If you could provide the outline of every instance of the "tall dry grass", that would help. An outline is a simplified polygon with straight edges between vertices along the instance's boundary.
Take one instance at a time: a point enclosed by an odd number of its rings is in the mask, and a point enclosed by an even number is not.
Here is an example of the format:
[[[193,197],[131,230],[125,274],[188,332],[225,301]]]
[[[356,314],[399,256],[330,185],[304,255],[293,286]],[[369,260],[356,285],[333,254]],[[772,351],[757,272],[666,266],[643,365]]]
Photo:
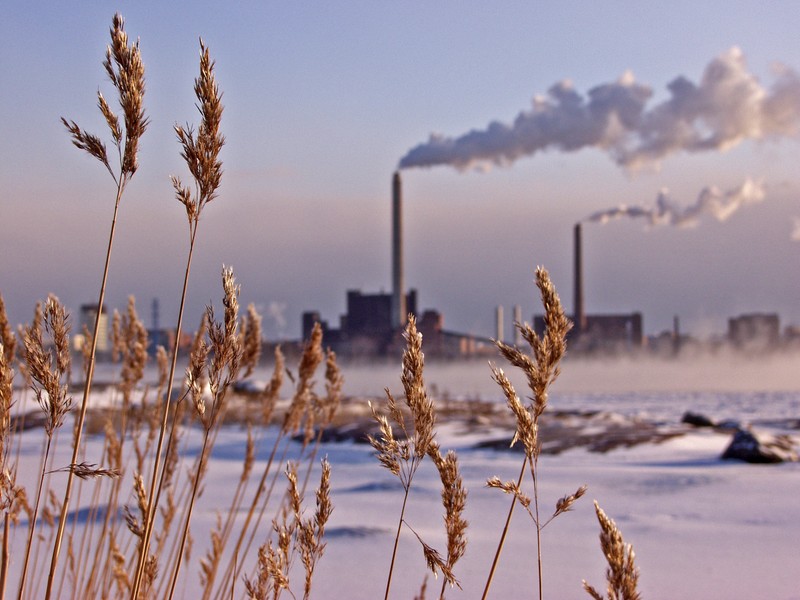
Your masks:
[[[98,106],[105,120],[117,151],[118,162],[116,171],[111,165],[105,145],[99,137],[83,130],[73,121],[61,120],[72,138],[74,145],[100,161],[109,173],[116,186],[116,195],[96,313],[91,339],[87,370],[78,420],[74,430],[73,452],[71,465],[77,464],[93,377],[99,327],[103,310],[111,256],[120,204],[125,188],[138,169],[138,154],[139,142],[148,125],[143,106],[145,87],[144,68],[138,42],[131,44],[124,29],[124,21],[121,15],[115,13],[110,32],[111,42],[107,48],[103,66],[118,95],[118,101],[123,113],[123,127],[117,114],[113,111],[103,95],[98,90]],[[75,473],[70,467],[64,493],[60,517],[47,580],[46,599],[51,597],[71,496]]]
[[[462,482],[456,454],[452,451],[443,456],[439,445],[435,440],[435,426],[436,418],[433,402],[428,395],[424,382],[424,356],[422,350],[422,335],[418,332],[414,315],[409,315],[404,336],[408,345],[403,354],[401,381],[404,389],[404,401],[410,415],[410,424],[391,392],[386,390],[389,417],[380,413],[371,405],[374,417],[380,429],[380,437],[368,436],[381,465],[397,477],[404,491],[385,589],[385,598],[389,598],[400,536],[405,526],[420,543],[427,566],[436,575],[439,571],[443,576],[443,583],[439,598],[445,597],[446,585],[460,585],[453,571],[455,564],[466,550],[466,532],[468,524],[463,515],[467,494]],[[431,459],[440,473],[447,539],[447,549],[444,556],[424,541],[406,520],[405,514],[414,476],[426,457]],[[403,436],[398,438],[394,434],[392,422]]]
[[[238,288],[229,269],[223,271],[223,319],[218,323],[210,306],[199,331],[179,401],[171,401],[177,381],[177,344],[170,355],[161,347],[157,352],[159,376],[156,389],[140,388],[147,358],[147,333],[131,300],[124,316],[115,312],[112,329],[112,359],[120,363],[113,408],[97,413],[87,411],[93,380],[98,337],[117,216],[124,189],[138,168],[138,143],[148,124],[143,108],[144,70],[138,43],[129,43],[122,16],[114,15],[104,67],[118,95],[124,118],[118,118],[101,92],[97,100],[117,150],[119,166],[113,168],[103,141],[71,121],[63,120],[75,146],[102,162],[118,187],[94,331],[85,331],[83,400],[75,417],[69,465],[54,465],[51,449],[59,443],[57,432],[71,414],[69,315],[53,295],[20,334],[25,347],[18,357],[16,340],[0,297],[0,444],[3,523],[4,532],[0,560],[0,594],[5,597],[12,554],[24,557],[16,587],[18,597],[43,593],[47,597],[171,597],[175,592],[191,539],[191,515],[223,417],[227,392],[243,366],[249,374],[259,362],[261,338],[260,317],[252,306],[243,318],[238,315]],[[313,569],[323,552],[324,524],[330,512],[330,466],[324,463],[315,519],[305,518],[301,505],[320,439],[315,431],[333,418],[341,393],[341,377],[334,354],[322,352],[320,331],[299,366],[298,388],[283,427],[285,455],[289,435],[304,426],[308,461],[292,466],[292,509],[297,521],[297,549],[306,568],[303,587],[310,594]],[[189,249],[175,342],[180,339],[187,285],[201,212],[217,196],[222,174],[221,94],[214,78],[214,63],[201,40],[200,73],[194,85],[202,120],[196,132],[190,125],[174,127],[181,151],[194,182],[193,191],[174,176],[173,191],[185,208],[189,229]],[[237,567],[223,579],[232,588],[243,568],[258,570],[258,561],[224,554],[225,542],[235,535],[254,543],[258,521],[240,531],[232,516],[251,498],[258,518],[280,510],[263,499],[263,483],[254,495],[248,488],[261,435],[252,436],[239,486],[226,520],[212,535],[211,550],[203,561],[209,594],[213,588],[214,574],[224,558]],[[17,459],[11,454],[16,439],[19,444],[21,418],[13,420],[15,364],[19,368],[43,414],[42,458],[32,501],[17,480]],[[263,427],[270,425],[286,368],[277,349],[278,369],[261,397]],[[92,431],[102,431],[105,441],[102,456],[93,458],[102,468],[83,460],[82,436],[89,418]],[[185,427],[199,427],[203,432],[202,450],[196,459],[182,453]],[[27,513],[27,531],[21,553],[12,552],[13,532]],[[317,394],[313,380],[316,368],[326,361],[326,393]],[[88,504],[84,527],[78,527],[78,511],[70,512],[73,504]],[[263,474],[274,486],[281,469],[270,462]],[[49,567],[42,559],[47,545],[53,550]],[[66,546],[67,561],[59,564],[62,542]],[[67,473],[67,484],[61,487],[58,476]],[[72,487],[75,476],[86,483]],[[270,536],[263,530],[258,543]]]
[[[536,271],[536,284],[540,292],[542,304],[545,310],[545,330],[541,337],[526,323],[516,323],[523,338],[530,347],[530,355],[517,348],[499,341],[495,342],[501,354],[510,364],[524,372],[531,392],[530,403],[525,406],[503,370],[495,366],[491,367],[493,377],[504,393],[508,406],[516,418],[517,426],[511,445],[521,442],[524,450],[524,458],[517,481],[502,482],[496,476],[486,481],[489,487],[499,489],[512,496],[506,522],[490,570],[482,597],[487,597],[509,528],[513,512],[518,502],[522,505],[530,516],[535,528],[538,583],[538,598],[543,598],[542,531],[553,519],[569,510],[574,502],[586,492],[586,486],[581,486],[573,493],[565,496],[557,502],[555,512],[543,521],[540,510],[538,461],[541,449],[541,440],[539,434],[539,421],[547,406],[549,389],[560,373],[560,362],[566,351],[566,337],[571,325],[565,314],[559,297],[546,270],[539,267]],[[532,483],[532,498],[524,493],[522,486],[526,471],[530,474]]]
[[[201,215],[205,206],[216,198],[221,184],[222,164],[219,155],[225,140],[220,130],[223,107],[214,71],[215,64],[210,57],[209,50],[200,40],[200,73],[195,80],[194,89],[198,102],[197,107],[201,115],[201,122],[196,134],[191,126],[175,125],[174,129],[181,148],[181,155],[186,163],[194,183],[194,192],[176,176],[171,177],[176,198],[184,206],[189,227],[189,247],[186,262],[170,370],[167,382],[167,398],[171,398],[177,363],[178,347],[181,335],[191,267]],[[156,511],[164,485],[166,469],[161,465],[162,453],[170,415],[170,402],[164,402],[161,423],[151,477],[133,591],[133,598],[138,594],[145,568],[150,559],[149,552]],[[173,418],[173,427],[168,434],[166,455],[169,456],[175,437],[174,424],[178,422]],[[180,569],[179,559],[176,564],[175,571]]]
[[[261,318],[252,305],[239,315],[239,288],[231,269],[223,268],[221,319],[210,305],[200,321],[183,378],[178,376],[178,355],[192,261],[201,213],[218,195],[222,174],[221,94],[208,48],[200,41],[200,72],[194,83],[200,126],[174,126],[181,153],[193,181],[189,187],[173,176],[172,191],[186,211],[189,241],[173,348],[156,350],[157,382],[144,385],[148,338],[132,297],[124,313],[114,312],[112,324],[112,359],[118,366],[110,408],[89,412],[100,323],[118,211],[125,188],[137,170],[139,141],[148,124],[143,108],[144,70],[138,42],[130,44],[121,15],[114,15],[104,66],[124,116],[120,120],[100,92],[97,101],[117,152],[113,167],[102,139],[63,119],[73,144],[101,162],[116,184],[116,198],[93,331],[84,331],[82,399],[73,411],[70,383],[70,316],[54,295],[37,307],[32,322],[14,335],[0,294],[0,504],[4,521],[0,553],[0,598],[14,588],[18,597],[101,598],[173,598],[187,577],[185,565],[196,563],[204,600],[229,598],[243,592],[248,598],[312,597],[315,569],[324,555],[326,526],[334,508],[330,463],[317,459],[324,430],[333,422],[342,399],[343,377],[334,352],[324,349],[322,329],[316,325],[293,372],[279,347],[275,348],[272,378],[247,407],[247,436],[239,478],[210,532],[192,532],[192,519],[221,427],[225,422],[231,385],[257,368],[261,355]],[[442,577],[439,599],[458,583],[457,564],[467,551],[466,491],[455,451],[443,451],[436,438],[436,406],[425,385],[422,337],[411,314],[406,329],[401,375],[402,400],[386,390],[385,411],[371,405],[378,432],[370,440],[380,464],[402,483],[403,494],[386,576],[385,599],[390,596],[401,535],[417,538],[427,570]],[[558,500],[553,514],[540,515],[538,456],[541,448],[539,420],[547,405],[548,391],[558,375],[569,325],[546,270],[535,273],[546,314],[546,332],[540,337],[527,324],[517,324],[531,352],[498,342],[499,354],[526,374],[532,402],[525,406],[500,368],[491,371],[517,421],[514,439],[525,447],[519,480],[506,482],[491,477],[487,484],[511,495],[511,502],[483,594],[487,597],[516,505],[521,504],[535,525],[539,598],[542,594],[542,530],[586,492],[584,486]],[[423,464],[435,468],[440,480],[445,545],[438,550],[427,543],[406,516],[416,474]],[[639,598],[633,552],[611,520],[597,507],[603,552],[608,560],[608,598],[631,600]],[[18,478],[24,426],[41,421],[41,458],[30,492]],[[87,457],[83,437],[86,431],[103,439],[101,456]],[[306,506],[306,489],[314,473],[320,474],[312,508]],[[199,535],[208,535],[204,556],[191,557]],[[70,463],[55,464],[53,449],[64,444]],[[17,580],[9,582],[12,558],[22,557]],[[192,454],[186,440],[196,433],[200,435],[200,451]],[[26,412],[28,390],[41,415]],[[316,376],[323,364],[324,391],[317,391]],[[71,436],[58,434],[72,416]],[[584,583],[590,596],[603,598],[594,588]],[[17,372],[26,388],[13,388]],[[278,433],[266,448],[270,427]],[[426,597],[427,576],[417,597]],[[531,493],[525,491],[525,475],[530,475]]]

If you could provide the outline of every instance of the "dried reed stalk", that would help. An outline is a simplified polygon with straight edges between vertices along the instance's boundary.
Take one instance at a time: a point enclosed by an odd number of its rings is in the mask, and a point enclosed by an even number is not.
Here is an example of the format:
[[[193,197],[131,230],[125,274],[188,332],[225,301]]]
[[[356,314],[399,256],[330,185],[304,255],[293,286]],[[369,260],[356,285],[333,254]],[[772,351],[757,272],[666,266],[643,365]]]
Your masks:
[[[37,304],[35,317],[30,325],[23,330],[24,358],[32,380],[32,388],[36,399],[45,415],[44,431],[46,439],[32,517],[29,526],[28,538],[19,585],[18,598],[24,598],[31,550],[33,543],[40,501],[44,488],[44,484],[48,461],[55,431],[63,425],[64,419],[71,406],[72,400],[68,395],[68,380],[71,366],[68,334],[69,330],[68,317],[65,309],[54,295],[50,295],[43,310],[41,304]],[[43,329],[47,332],[51,341],[50,347],[44,342]]]
[[[240,529],[231,560],[227,564],[223,577],[218,587],[214,592],[213,598],[221,598],[225,593],[228,585],[233,585],[243,563],[237,561],[242,544],[262,494],[266,488],[266,482],[269,475],[280,443],[284,435],[284,429],[282,428],[273,446],[252,500],[244,524]],[[272,376],[270,381],[259,395],[258,399],[261,406],[261,419],[262,429],[270,425],[275,406],[278,399],[283,382],[285,366],[284,357],[279,345],[274,352],[275,363]],[[233,510],[229,517],[229,523],[224,533],[224,543],[226,546],[232,532]],[[212,597],[212,590],[207,588],[203,594],[203,600]],[[304,352],[315,352],[312,347],[314,336]],[[238,513],[243,501],[243,497],[235,509]],[[272,490],[271,486],[266,498],[268,499]]]
[[[513,496],[504,528],[487,579],[482,598],[487,597],[509,528],[512,514],[518,501],[524,506],[533,520],[536,531],[538,586],[538,598],[543,598],[543,579],[541,533],[543,529],[551,520],[569,509],[574,501],[585,493],[585,486],[560,500],[553,515],[545,522],[541,521],[538,485],[538,459],[541,447],[539,436],[539,420],[547,405],[549,388],[559,375],[559,364],[566,351],[566,337],[571,325],[565,315],[559,298],[546,270],[540,267],[536,271],[536,282],[545,311],[545,331],[541,337],[527,324],[515,324],[532,351],[530,356],[515,347],[496,341],[497,348],[506,360],[525,374],[532,395],[528,407],[523,404],[510,381],[502,370],[492,365],[493,378],[503,391],[509,407],[516,419],[517,425],[511,444],[522,442],[525,455],[519,478],[516,482],[501,483],[497,478],[490,479],[487,484]],[[526,469],[530,472],[533,484],[532,500],[522,493],[521,488]]]
[[[0,465],[2,470],[7,468],[8,446],[6,442],[10,439],[11,430],[11,414],[14,372],[13,367],[16,345],[16,339],[7,318],[4,301],[0,294]]]
[[[415,317],[410,314],[404,335],[407,345],[403,355],[401,380],[405,394],[405,401],[413,422],[413,433],[409,432],[405,417],[390,392],[386,389],[389,415],[403,435],[403,439],[397,439],[387,416],[378,413],[370,402],[374,418],[378,424],[381,433],[379,438],[368,436],[369,441],[376,451],[379,462],[399,479],[404,489],[404,496],[394,542],[385,593],[385,600],[389,597],[401,530],[404,524],[412,531],[421,544],[427,565],[436,576],[438,569],[444,575],[445,583],[458,584],[452,572],[452,566],[464,552],[466,545],[464,534],[467,524],[462,515],[466,494],[463,488],[454,453],[442,458],[438,445],[435,441],[435,413],[433,403],[426,392],[424,382],[424,356],[422,352],[422,335],[417,331]],[[413,478],[426,454],[430,456],[439,469],[443,485],[442,497],[447,515],[445,520],[448,540],[448,557],[444,560],[437,551],[429,546],[405,520],[405,513]]]
[[[247,308],[247,315],[242,318],[242,322],[240,327],[241,331],[243,351],[242,354],[242,367],[243,371],[242,378],[248,378],[259,364],[262,347],[262,318],[258,313],[254,305],[250,303]]]
[[[10,556],[9,539],[11,523],[19,507],[20,488],[15,483],[15,468],[9,464],[11,429],[11,415],[14,373],[13,367],[16,344],[16,339],[7,318],[4,301],[0,293],[0,509],[3,513],[3,528],[2,549],[0,549],[0,597],[5,597],[5,594]]]
[[[212,406],[207,410],[202,395],[196,395],[195,406],[204,430],[203,443],[199,457],[199,463],[194,474],[192,490],[181,535],[181,540],[171,577],[169,600],[173,598],[177,581],[185,550],[194,503],[207,465],[207,460],[210,449],[211,432],[219,425],[224,408],[228,388],[238,376],[241,364],[242,350],[238,333],[238,299],[240,288],[236,285],[232,269],[224,267],[222,277],[224,293],[223,304],[225,308],[223,322],[216,321],[211,307],[207,308],[208,332],[213,357],[208,369],[209,386],[212,394]]]
[[[322,344],[323,331],[318,322],[312,330],[311,336],[306,342],[299,364],[295,393],[285,414],[280,431],[265,467],[233,550],[232,557],[247,555],[253,543],[277,480],[278,473],[271,470],[279,445],[284,444],[283,454],[279,462],[283,464],[288,450],[289,436],[299,431],[313,398],[313,377],[317,368],[323,359]],[[273,403],[283,377],[278,374],[278,367],[283,365],[282,355],[276,354],[276,365],[272,380],[264,394],[266,403]],[[241,562],[237,565],[229,564],[214,597],[221,598],[229,582],[238,578],[245,563]],[[273,476],[268,489],[265,483],[272,472]],[[255,515],[257,520],[251,525],[251,521]]]
[[[105,166],[117,186],[116,196],[96,314],[86,377],[80,411],[74,434],[72,464],[77,463],[81,444],[81,438],[92,381],[100,319],[103,308],[111,254],[120,202],[126,186],[138,168],[138,147],[140,139],[146,129],[149,120],[144,116],[143,100],[145,89],[144,68],[141,58],[138,41],[131,45],[124,29],[124,21],[120,14],[115,14],[110,31],[111,43],[107,48],[103,65],[110,80],[117,91],[124,118],[124,133],[119,119],[100,92],[98,92],[98,105],[108,125],[119,159],[119,168],[116,174],[111,167],[104,144],[97,136],[84,131],[73,121],[61,120],[72,138],[73,144],[98,160]],[[70,471],[65,488],[64,497],[47,582],[46,599],[51,596],[70,500],[74,474]]]
[[[177,364],[178,346],[181,334],[189,277],[201,213],[206,205],[215,199],[221,182],[222,166],[218,156],[225,142],[220,130],[223,107],[214,72],[215,64],[202,40],[200,40],[200,72],[194,83],[194,89],[198,102],[197,107],[201,115],[201,122],[196,135],[190,126],[175,125],[174,129],[181,148],[181,152],[194,181],[194,193],[176,177],[172,178],[176,198],[185,207],[189,229],[189,249],[186,263],[171,364],[158,439],[153,464],[149,501],[150,511],[144,523],[144,534],[141,541],[131,598],[137,599],[148,555],[156,511],[164,483],[163,472],[160,472],[165,436],[169,418],[171,393]],[[169,444],[173,443],[171,434]]]
[[[114,479],[109,490],[105,491],[106,500],[102,523],[94,548],[94,555],[88,575],[81,574],[81,582],[75,585],[76,590],[91,594],[95,589],[97,574],[107,568],[107,573],[114,569],[110,564],[113,555],[110,551],[110,535],[116,524],[119,499],[125,472],[123,456],[128,433],[130,410],[134,390],[143,378],[148,358],[148,338],[147,331],[136,310],[135,299],[132,295],[128,300],[126,313],[122,316],[115,310],[112,324],[112,359],[121,362],[120,377],[117,387],[121,393],[121,398],[119,430],[115,429],[110,416],[105,428],[105,453],[109,462],[109,467],[117,471],[121,476]],[[88,544],[91,548],[92,534],[96,532],[93,526],[97,518],[101,488],[96,485],[90,514],[78,552],[78,557],[84,557],[84,547]],[[146,410],[146,391],[142,399],[142,410]],[[136,469],[141,470],[141,464]]]
[[[635,564],[635,555],[632,545],[625,544],[621,533],[613,520],[609,518],[595,500],[594,504],[597,516],[601,528],[600,539],[601,547],[609,566],[606,571],[608,600],[640,600],[640,595],[637,589],[639,572]],[[584,580],[583,586],[587,593],[596,600],[604,600],[604,596]]]
[[[440,600],[444,599],[447,584],[460,586],[453,574],[453,569],[457,561],[465,554],[467,546],[466,531],[469,524],[463,516],[466,506],[467,492],[463,485],[463,481],[460,473],[456,452],[450,451],[443,457],[438,445],[435,441],[428,452],[439,472],[442,485],[441,497],[444,510],[444,519],[447,538],[447,554],[444,562],[446,567],[442,569],[443,579],[440,594]]]
[[[325,526],[332,512],[333,508],[330,498],[330,475],[331,469],[327,459],[323,459],[321,466],[321,474],[320,485],[316,493],[316,509],[313,517],[301,520],[299,512],[295,514],[299,522],[298,544],[300,549],[301,559],[305,569],[304,594],[303,599],[308,600],[311,590],[313,574],[316,565],[322,556],[326,545],[323,540],[325,531]]]
[[[325,354],[326,362],[325,378],[326,382],[326,392],[325,396],[314,395],[314,401],[312,405],[312,418],[307,418],[306,423],[304,441],[306,445],[313,434],[315,425],[317,429],[316,438],[308,460],[308,466],[300,494],[305,494],[312,468],[315,462],[324,431],[332,422],[341,402],[342,390],[344,383],[344,379],[337,363],[335,352],[328,349]]]
[[[316,492],[316,508],[313,516],[305,519],[302,506],[303,496],[298,487],[297,463],[289,463],[284,472],[288,482],[286,493],[278,515],[274,518],[272,528],[276,540],[269,539],[259,548],[257,566],[253,577],[244,576],[245,589],[248,598],[262,600],[270,596],[275,600],[279,598],[283,590],[288,590],[292,597],[297,597],[290,589],[290,572],[295,555],[299,555],[305,571],[303,599],[307,600],[310,594],[315,566],[324,553],[325,545],[324,541],[325,527],[333,509],[330,497],[330,465],[325,458],[321,464],[320,484]]]

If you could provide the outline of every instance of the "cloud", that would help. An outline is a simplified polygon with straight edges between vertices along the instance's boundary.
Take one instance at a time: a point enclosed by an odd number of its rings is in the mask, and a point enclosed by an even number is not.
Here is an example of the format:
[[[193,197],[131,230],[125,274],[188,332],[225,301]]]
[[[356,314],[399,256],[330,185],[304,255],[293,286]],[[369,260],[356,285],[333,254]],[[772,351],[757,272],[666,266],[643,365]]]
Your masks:
[[[615,82],[598,85],[582,96],[568,80],[553,85],[544,96],[534,96],[531,109],[519,113],[511,124],[492,121],[487,127],[454,138],[433,133],[427,142],[415,146],[399,161],[400,168],[427,167],[446,165],[461,169],[508,165],[520,158],[546,150],[572,152],[587,148],[596,148],[606,152],[619,165],[628,169],[655,164],[668,155],[678,152],[724,151],[747,139],[762,139],[794,136],[800,129],[800,76],[785,65],[775,69],[776,81],[770,89],[766,89],[747,68],[743,53],[735,47],[710,61],[698,84],[681,75],[667,85],[668,99],[649,108],[646,106],[654,94],[650,87],[636,82],[630,71]]]

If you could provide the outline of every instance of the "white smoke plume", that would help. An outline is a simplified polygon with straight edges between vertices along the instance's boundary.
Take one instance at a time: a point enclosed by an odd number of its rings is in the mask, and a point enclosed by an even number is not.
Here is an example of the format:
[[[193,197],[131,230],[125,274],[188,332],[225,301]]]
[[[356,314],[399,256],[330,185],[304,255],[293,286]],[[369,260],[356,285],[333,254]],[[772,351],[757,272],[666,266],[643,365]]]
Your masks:
[[[681,75],[667,85],[669,98],[649,108],[645,107],[654,93],[650,87],[636,82],[629,72],[615,82],[602,84],[590,89],[586,98],[577,92],[569,81],[554,84],[545,96],[535,96],[531,109],[519,113],[511,125],[495,121],[482,130],[474,130],[455,138],[432,133],[428,141],[411,149],[399,162],[400,168],[427,167],[449,165],[459,169],[510,164],[519,158],[550,149],[568,152],[591,147],[603,150],[618,164],[629,169],[654,164],[676,151],[695,152],[728,149],[747,139],[777,138],[795,135],[800,129],[800,78],[796,72],[783,65],[776,69],[776,80],[770,89],[766,89],[747,68],[743,53],[736,46],[708,63],[698,84]]]
[[[795,216],[793,219],[793,226],[791,234],[791,240],[796,242],[800,242],[800,217]]]
[[[287,305],[285,302],[271,301],[268,306],[267,311],[268,316],[275,326],[278,331],[283,331],[286,327],[287,323],[286,316]]]
[[[748,178],[740,186],[724,192],[715,186],[710,186],[702,189],[693,205],[682,207],[678,205],[670,198],[668,189],[662,189],[656,199],[655,206],[649,207],[623,205],[594,213],[585,219],[584,222],[606,223],[611,220],[623,218],[643,219],[649,226],[668,225],[683,227],[696,226],[701,216],[708,215],[720,221],[725,221],[742,206],[763,201],[766,196],[763,183]]]

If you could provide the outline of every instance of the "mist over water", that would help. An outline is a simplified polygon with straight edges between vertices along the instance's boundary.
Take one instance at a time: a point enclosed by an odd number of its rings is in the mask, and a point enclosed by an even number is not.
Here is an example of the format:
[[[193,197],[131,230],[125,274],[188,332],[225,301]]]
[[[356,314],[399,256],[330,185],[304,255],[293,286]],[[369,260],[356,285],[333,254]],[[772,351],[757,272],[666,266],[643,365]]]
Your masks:
[[[800,418],[800,351],[758,356],[721,352],[717,354],[687,354],[668,359],[649,356],[606,358],[567,357],[562,363],[561,375],[550,390],[549,408],[553,410],[606,411],[653,421],[677,422],[685,411],[700,412],[716,420],[736,419],[744,424]],[[452,362],[426,361],[424,373],[425,383],[430,396],[439,404],[452,400],[477,400],[506,403],[500,387],[492,380],[488,359]],[[384,399],[386,387],[398,398],[402,396],[401,363],[397,362],[345,363],[340,364],[345,381],[343,393],[354,400],[371,398]],[[530,393],[523,373],[498,359],[492,361],[504,370],[521,398],[526,399]],[[118,365],[102,363],[97,368],[97,381],[110,383],[118,380]],[[263,364],[249,380],[258,387],[266,385],[272,375],[272,365]],[[152,384],[157,376],[155,368],[149,367],[145,378]],[[317,390],[324,390],[324,374],[317,373]],[[282,392],[283,398],[292,393],[288,381]],[[180,385],[183,369],[179,367],[176,386]],[[288,367],[293,373],[298,365],[289,363]]]
[[[673,359],[664,359],[652,357],[631,357],[600,359],[576,358],[568,357],[562,364],[562,372],[552,389],[552,393],[723,392],[800,392],[800,353],[788,353],[761,357],[727,354],[715,356],[680,356]],[[492,379],[488,361],[477,360],[460,362],[427,362],[425,368],[425,380],[429,390],[455,397],[501,398],[502,393]],[[386,386],[392,391],[400,388],[400,361],[395,365],[386,363],[343,365],[346,393],[352,395],[382,395]],[[504,370],[520,394],[527,389],[524,379],[516,369],[506,367],[499,358],[494,362]]]
[[[563,361],[561,375],[551,389],[549,406],[552,410],[585,411],[609,411],[629,417],[640,417],[649,421],[677,423],[686,411],[699,412],[717,421],[734,420],[744,425],[800,418],[800,379],[797,375],[800,365],[800,353],[757,358],[731,355],[698,357],[683,357],[667,360],[649,357],[606,359],[573,358]],[[502,391],[492,379],[487,360],[452,363],[429,362],[425,367],[425,381],[430,394],[439,404],[451,399],[476,399],[505,403]],[[402,394],[399,364],[353,365],[343,367],[346,395],[382,398],[386,386],[395,395]],[[529,392],[525,379],[517,369],[507,368],[498,359],[497,363],[507,373],[521,398],[526,398]]]

